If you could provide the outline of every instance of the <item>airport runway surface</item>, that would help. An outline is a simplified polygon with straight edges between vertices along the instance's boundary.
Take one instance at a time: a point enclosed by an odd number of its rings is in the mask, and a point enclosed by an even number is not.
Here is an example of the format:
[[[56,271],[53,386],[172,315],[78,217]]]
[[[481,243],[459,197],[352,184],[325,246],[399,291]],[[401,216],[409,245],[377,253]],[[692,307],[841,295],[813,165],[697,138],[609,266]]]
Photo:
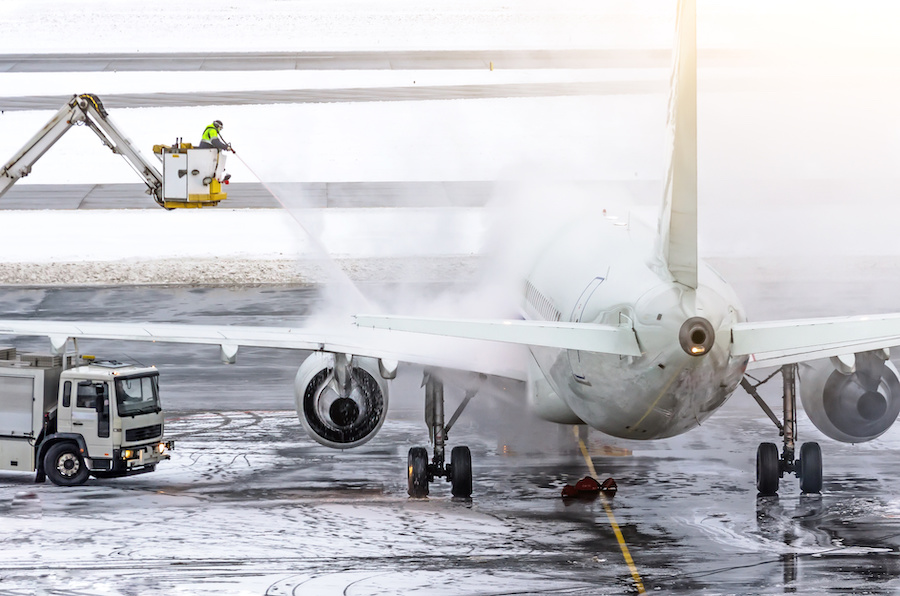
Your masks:
[[[139,53],[70,53],[8,54],[0,55],[0,72],[118,72],[141,71],[249,71],[272,70],[371,70],[485,69],[493,65],[505,69],[590,68],[670,68],[672,49],[660,49],[572,49],[543,50],[539,49],[517,50],[506,49],[484,50],[311,51],[297,52],[221,52],[189,53],[179,52]],[[724,49],[706,49],[699,52],[700,59],[708,66],[723,66],[746,63],[753,59],[753,54],[745,51]]]
[[[522,50],[498,50],[494,51],[386,51],[238,53],[214,52],[203,54],[164,53],[148,54],[28,54],[0,56],[0,73],[176,71],[366,70],[503,69],[668,68],[671,62],[671,50]],[[192,93],[124,93],[103,95],[104,105],[109,108],[168,107],[208,105],[237,105],[322,102],[399,101],[517,97],[664,92],[667,88],[667,82],[662,78],[654,81],[600,81],[586,82],[481,84],[434,86],[425,85],[377,88],[307,89],[234,91]],[[62,95],[33,95],[29,96],[0,96],[0,111],[57,109],[71,97]],[[741,59],[741,52],[717,51],[709,53],[710,63],[729,63]]]
[[[495,70],[576,69],[670,69],[671,50],[586,49],[582,50],[497,50],[290,52],[249,52],[93,54],[0,54],[0,73],[209,71],[232,72],[295,70]],[[567,82],[470,84],[460,85],[414,85],[410,86],[190,92],[103,93],[104,106],[113,109],[124,108],[340,102],[399,101],[568,96],[575,95],[628,95],[668,92],[667,75],[647,80],[608,80]],[[699,57],[704,68],[716,69],[753,66],[766,58],[758,53],[739,50],[711,49],[700,51]],[[55,110],[69,100],[71,95],[18,95],[0,95],[0,111],[37,110]],[[705,84],[705,90],[730,90],[747,84],[746,76],[744,82],[716,78]],[[754,78],[752,85],[769,84]]]
[[[434,485],[429,500],[407,499],[404,474],[407,449],[428,441],[421,412],[418,370],[412,370],[393,383],[391,414],[380,435],[358,450],[341,452],[322,447],[306,437],[292,409],[292,377],[304,355],[285,351],[245,350],[233,367],[217,363],[217,349],[91,341],[83,349],[160,366],[169,433],[179,441],[172,459],[152,474],[117,480],[93,480],[85,487],[70,489],[31,484],[31,474],[0,472],[0,594],[409,594],[619,594],[645,591],[664,593],[752,594],[897,593],[900,573],[900,484],[893,473],[900,445],[896,429],[872,444],[849,446],[826,441],[802,418],[800,440],[820,440],[825,457],[825,489],[821,497],[800,496],[796,483],[785,479],[781,497],[758,499],[753,488],[756,443],[777,440],[777,431],[741,391],[703,427],[679,438],[651,443],[605,440],[593,433],[589,442],[598,476],[615,478],[620,489],[615,497],[564,503],[559,490],[589,473],[586,460],[573,449],[572,430],[530,420],[515,401],[474,401],[451,434],[451,445],[468,444],[474,453],[475,489],[471,502],[452,502],[447,486]],[[313,288],[149,288],[65,289],[2,289],[0,307],[5,317],[92,318],[265,325],[302,322],[320,296]],[[46,349],[45,340],[17,340],[20,349]],[[449,292],[448,286],[421,286],[422,294]],[[371,287],[368,291],[390,293],[390,287]],[[460,395],[448,389],[453,408]],[[623,544],[634,562],[626,564]]]
[[[427,207],[484,207],[495,194],[496,183],[489,181],[354,181],[348,182],[269,183],[265,186],[259,183],[234,183],[225,187],[228,198],[220,204],[222,208],[240,209],[253,208],[298,208],[311,209],[332,208]],[[19,184],[12,187],[0,200],[0,210],[11,209],[159,209],[158,204],[146,193],[147,187],[143,184]],[[625,190],[638,203],[656,205],[661,194],[662,183],[658,181],[598,181],[579,181],[570,185],[585,193],[601,196],[609,189]]]
[[[104,94],[102,98],[104,106],[109,109],[127,108],[283,104],[353,102],[406,101],[570,96],[577,95],[627,95],[665,92],[668,87],[664,80],[646,81],[607,81],[449,85],[342,88],[338,89],[311,89],[191,92],[121,93]],[[62,95],[40,95],[9,97],[0,97],[0,111],[35,110],[55,110],[71,99],[72,94]]]

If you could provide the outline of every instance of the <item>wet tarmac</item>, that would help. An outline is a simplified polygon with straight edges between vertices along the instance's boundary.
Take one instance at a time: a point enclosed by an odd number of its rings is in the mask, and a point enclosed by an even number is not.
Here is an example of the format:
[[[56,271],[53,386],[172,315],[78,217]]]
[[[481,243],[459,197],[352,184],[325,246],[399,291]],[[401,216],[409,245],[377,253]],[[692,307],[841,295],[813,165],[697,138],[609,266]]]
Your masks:
[[[281,182],[268,184],[239,182],[230,184],[227,189],[228,199],[222,205],[234,209],[257,208],[281,208],[283,204],[289,208],[321,209],[326,208],[425,207],[484,207],[495,195],[497,183],[488,181],[357,181],[353,182]],[[112,184],[20,184],[12,187],[0,199],[0,210],[19,209],[159,209],[158,205],[147,193],[145,184],[116,183]],[[658,181],[634,181],[620,182],[598,181],[582,181],[571,185],[580,192],[601,196],[604,192],[625,191],[638,203],[654,205],[661,193],[662,183]]]
[[[371,88],[267,90],[208,92],[132,93],[104,94],[102,100],[106,109],[165,107],[319,103],[401,101],[577,96],[582,95],[631,95],[664,92],[667,88],[664,80],[649,81],[599,81],[547,83],[444,85]],[[71,99],[72,94],[62,95],[37,95],[14,97],[0,97],[0,110],[8,111],[57,109]]]
[[[249,71],[272,70],[369,70],[485,69],[496,63],[498,68],[515,69],[564,68],[669,68],[671,64],[671,49],[629,49],[511,50],[495,49],[490,50],[334,51],[272,52],[147,53],[59,54],[52,53],[0,55],[0,72],[118,72],[141,71]],[[708,49],[699,51],[704,64],[718,67],[746,63],[752,60],[752,54],[745,51],[724,49]]]
[[[617,496],[563,502],[559,491],[589,473],[587,462],[577,451],[571,428],[539,423],[526,416],[514,386],[509,401],[474,400],[450,435],[451,445],[468,444],[473,452],[475,487],[472,501],[452,501],[448,485],[434,485],[427,501],[407,498],[404,467],[408,448],[428,442],[420,408],[419,371],[411,370],[394,382],[390,415],[380,434],[360,449],[344,452],[324,448],[306,437],[294,412],[291,380],[303,355],[287,351],[245,350],[234,367],[218,364],[217,349],[91,341],[83,349],[160,366],[169,434],[179,442],[171,460],[152,474],[117,480],[94,480],[75,490],[32,484],[30,474],[0,472],[0,594],[532,594],[616,594],[646,592],[724,594],[893,594],[900,590],[900,500],[895,470],[900,441],[896,428],[872,444],[852,446],[830,442],[801,419],[800,438],[821,441],[825,466],[825,489],[819,497],[801,495],[794,479],[784,479],[780,497],[756,498],[753,461],[758,441],[778,441],[776,429],[741,391],[705,425],[683,437],[651,443],[621,441],[590,434],[591,459],[600,477],[616,478]],[[140,319],[197,323],[276,324],[301,322],[320,297],[314,288],[175,288],[25,289],[0,291],[0,310],[8,317]],[[21,349],[46,349],[45,340],[16,340]],[[447,286],[422,286],[422,293],[449,291]],[[453,408],[461,396],[448,388],[448,404]],[[623,543],[634,563],[630,569],[623,552]],[[368,290],[390,294],[390,286]]]

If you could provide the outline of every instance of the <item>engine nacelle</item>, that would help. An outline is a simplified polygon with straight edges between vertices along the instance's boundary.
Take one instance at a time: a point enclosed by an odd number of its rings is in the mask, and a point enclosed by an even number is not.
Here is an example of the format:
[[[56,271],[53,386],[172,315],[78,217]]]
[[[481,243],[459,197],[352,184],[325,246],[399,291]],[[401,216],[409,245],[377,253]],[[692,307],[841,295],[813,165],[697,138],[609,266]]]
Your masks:
[[[857,443],[873,440],[889,429],[900,413],[900,375],[883,350],[855,354],[855,358],[845,358],[814,361],[800,366],[800,392],[802,404],[809,418],[818,429],[830,438],[847,443]]]
[[[353,357],[348,363],[345,356],[314,351],[302,364],[295,378],[295,402],[300,421],[310,436],[323,445],[334,448],[343,449],[359,446],[371,439],[381,427],[386,417],[388,406],[388,389],[379,371],[378,359]]]

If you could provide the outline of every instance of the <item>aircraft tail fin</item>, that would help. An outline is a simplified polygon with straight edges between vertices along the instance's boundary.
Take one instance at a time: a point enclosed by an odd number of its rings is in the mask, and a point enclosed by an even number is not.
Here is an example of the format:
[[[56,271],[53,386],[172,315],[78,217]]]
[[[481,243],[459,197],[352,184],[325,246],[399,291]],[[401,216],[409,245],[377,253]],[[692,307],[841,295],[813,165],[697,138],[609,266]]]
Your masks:
[[[670,150],[662,210],[660,214],[657,242],[657,255],[676,281],[696,290],[698,261],[697,246],[697,119],[696,19],[696,0],[679,0],[676,27],[676,42],[668,108],[667,127],[667,146]]]

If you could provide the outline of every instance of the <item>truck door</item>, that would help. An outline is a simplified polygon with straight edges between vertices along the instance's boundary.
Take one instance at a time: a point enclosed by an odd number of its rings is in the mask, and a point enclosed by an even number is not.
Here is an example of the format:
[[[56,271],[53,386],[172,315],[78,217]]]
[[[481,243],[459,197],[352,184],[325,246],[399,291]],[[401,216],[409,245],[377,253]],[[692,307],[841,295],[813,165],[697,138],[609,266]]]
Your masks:
[[[168,200],[187,201],[188,197],[188,182],[189,178],[188,165],[188,158],[186,153],[165,153],[163,156],[163,188],[164,198]]]
[[[111,457],[110,424],[110,391],[107,383],[99,381],[80,381],[77,385],[75,404],[71,414],[73,431],[82,435],[88,447],[88,452],[91,457]]]
[[[74,405],[73,400],[73,381],[65,381],[63,385],[62,394],[57,413],[57,428],[59,432],[72,432],[72,410]]]

